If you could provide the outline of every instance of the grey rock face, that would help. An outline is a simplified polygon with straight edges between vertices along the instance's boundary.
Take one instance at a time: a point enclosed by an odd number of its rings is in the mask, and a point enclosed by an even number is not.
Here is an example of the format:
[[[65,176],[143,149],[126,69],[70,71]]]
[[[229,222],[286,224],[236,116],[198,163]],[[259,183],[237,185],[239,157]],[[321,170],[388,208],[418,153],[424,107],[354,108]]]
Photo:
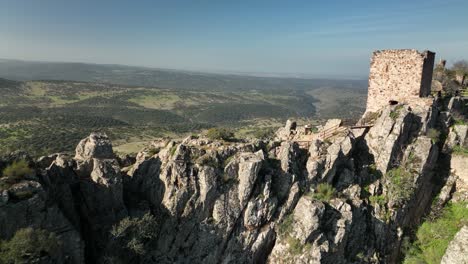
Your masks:
[[[68,263],[84,263],[84,243],[79,232],[65,216],[56,204],[49,204],[48,199],[48,194],[40,183],[33,181],[25,181],[12,185],[9,189],[2,192],[3,203],[0,206],[0,238],[5,239],[10,239],[18,229],[29,227],[45,229],[56,234],[62,242],[62,247],[60,250],[61,255],[57,261],[68,261]]]
[[[467,146],[468,144],[468,136],[467,138],[468,130],[468,125],[455,125],[451,127],[450,128],[449,133],[447,137],[446,143],[444,147],[446,150],[450,150],[454,148],[456,146]]]
[[[323,203],[316,201],[311,200],[310,198],[302,197],[297,204],[293,214],[294,221],[294,225],[292,235],[293,236],[303,243],[310,241],[313,237],[318,235],[319,231],[320,223],[322,217],[325,211],[325,207]]]
[[[253,154],[243,154],[240,156],[238,176],[239,180],[239,190],[238,197],[241,205],[244,205],[249,198],[255,182],[257,179],[258,173],[260,170],[263,159],[263,154],[260,152]]]
[[[40,182],[25,182],[0,193],[0,226],[8,226],[8,234],[0,230],[0,238],[10,236],[21,226],[65,226],[73,228],[63,237],[70,246],[66,251],[80,262],[84,253],[82,241],[86,243],[86,255],[97,261],[103,259],[102,251],[108,246],[110,229],[126,216],[137,217],[150,212],[157,220],[156,235],[147,241],[149,248],[136,259],[135,263],[395,263],[400,255],[399,249],[406,231],[415,227],[430,206],[435,193],[434,174],[439,158],[439,147],[425,134],[434,126],[433,117],[438,116],[434,108],[411,109],[405,106],[388,106],[371,128],[358,131],[358,138],[352,131],[345,134],[337,134],[325,141],[315,140],[308,149],[303,149],[291,139],[272,142],[224,142],[189,136],[181,142],[165,140],[156,141],[139,153],[131,165],[131,159],[115,159],[112,146],[106,135],[94,134],[80,142],[74,159],[59,154],[48,168],[41,167]],[[391,186],[392,180],[385,172],[400,166],[410,172],[411,181],[407,183],[410,192],[403,197],[395,197],[401,193]],[[26,189],[33,194],[18,202],[17,195]],[[444,203],[450,199],[450,190],[444,190],[440,196]],[[58,222],[44,223],[50,217],[56,217]],[[293,125],[290,121],[286,129],[290,135]],[[49,159],[43,158],[40,163],[49,163]],[[14,221],[12,217],[29,220]],[[25,211],[33,213],[33,218],[27,215]]]
[[[468,264],[468,226],[463,226],[450,243],[441,261],[441,264]]]
[[[326,182],[330,183],[334,181],[335,178],[343,174],[343,186],[347,184],[344,181],[352,182],[354,177],[352,170],[353,170],[352,161],[350,155],[354,144],[351,137],[347,135],[334,138],[330,145],[317,141],[312,144],[309,150],[310,154],[306,166],[308,174],[308,180],[312,183]]]
[[[399,106],[395,106],[393,107],[388,107],[384,109],[381,115],[376,121],[375,125],[371,128],[369,132],[365,137],[369,149],[374,158],[377,169],[384,173],[391,167],[393,161],[398,154],[397,146],[403,146],[409,139],[412,128],[412,124],[415,119],[411,112],[407,108]]]

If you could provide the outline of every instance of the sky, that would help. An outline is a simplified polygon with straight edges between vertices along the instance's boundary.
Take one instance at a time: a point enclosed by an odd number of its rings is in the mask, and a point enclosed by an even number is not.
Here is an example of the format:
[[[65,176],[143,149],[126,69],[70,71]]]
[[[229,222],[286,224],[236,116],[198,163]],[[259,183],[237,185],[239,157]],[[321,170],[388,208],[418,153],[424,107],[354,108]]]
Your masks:
[[[265,0],[194,0],[190,1],[174,0],[161,1],[149,0],[0,0],[0,58],[28,60],[117,64],[200,71],[249,73],[320,77],[325,76],[352,77],[368,76],[370,56],[373,50],[407,48],[436,51],[437,60],[444,58],[451,62],[460,59],[468,59],[468,0],[440,0],[345,1],[329,0],[325,1]]]

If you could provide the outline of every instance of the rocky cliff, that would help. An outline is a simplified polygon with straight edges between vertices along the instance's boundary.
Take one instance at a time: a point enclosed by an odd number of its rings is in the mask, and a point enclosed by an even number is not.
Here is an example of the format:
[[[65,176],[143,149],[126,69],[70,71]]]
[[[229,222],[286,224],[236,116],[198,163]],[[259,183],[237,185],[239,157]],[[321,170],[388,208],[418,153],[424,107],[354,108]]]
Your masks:
[[[462,194],[463,177],[450,172],[450,152],[454,145],[466,144],[466,128],[450,127],[450,111],[445,111],[443,103],[436,100],[432,106],[413,108],[406,105],[391,105],[379,112],[372,127],[343,130],[326,140],[313,140],[306,149],[294,141],[252,141],[232,142],[211,140],[201,136],[191,136],[180,142],[169,140],[155,140],[134,158],[116,156],[106,135],[94,133],[80,142],[73,157],[61,153],[28,161],[35,173],[3,187],[0,194],[0,238],[9,239],[21,228],[29,227],[45,229],[56,234],[61,243],[58,255],[41,257],[42,263],[395,263],[401,261],[403,240],[412,237],[412,231],[430,211],[435,197],[439,197],[441,206],[452,198],[454,192]],[[27,156],[11,155],[0,163],[2,167]],[[464,161],[454,161],[460,173],[466,164],[466,156]]]

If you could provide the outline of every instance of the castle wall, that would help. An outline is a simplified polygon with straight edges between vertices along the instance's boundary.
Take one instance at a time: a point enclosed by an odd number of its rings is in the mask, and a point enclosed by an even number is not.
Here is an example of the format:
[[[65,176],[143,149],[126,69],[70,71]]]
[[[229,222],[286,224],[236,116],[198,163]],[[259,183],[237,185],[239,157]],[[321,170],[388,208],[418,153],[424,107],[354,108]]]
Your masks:
[[[414,101],[418,101],[422,97],[426,97],[430,95],[435,53],[428,51],[421,52],[407,49],[409,50],[384,50],[374,52],[371,62],[369,80],[368,95],[366,112],[374,112],[389,104],[390,100],[410,104]]]

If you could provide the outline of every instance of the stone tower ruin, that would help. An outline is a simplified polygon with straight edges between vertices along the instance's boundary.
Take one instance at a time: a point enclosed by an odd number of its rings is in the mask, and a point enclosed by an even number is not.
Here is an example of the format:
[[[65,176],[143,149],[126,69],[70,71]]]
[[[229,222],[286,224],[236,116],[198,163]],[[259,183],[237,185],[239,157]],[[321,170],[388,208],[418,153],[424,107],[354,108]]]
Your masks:
[[[366,112],[376,112],[386,105],[397,102],[410,104],[422,97],[426,97],[430,95],[435,53],[428,51],[420,52],[413,49],[405,49],[401,50],[387,50],[375,51],[371,60]]]

